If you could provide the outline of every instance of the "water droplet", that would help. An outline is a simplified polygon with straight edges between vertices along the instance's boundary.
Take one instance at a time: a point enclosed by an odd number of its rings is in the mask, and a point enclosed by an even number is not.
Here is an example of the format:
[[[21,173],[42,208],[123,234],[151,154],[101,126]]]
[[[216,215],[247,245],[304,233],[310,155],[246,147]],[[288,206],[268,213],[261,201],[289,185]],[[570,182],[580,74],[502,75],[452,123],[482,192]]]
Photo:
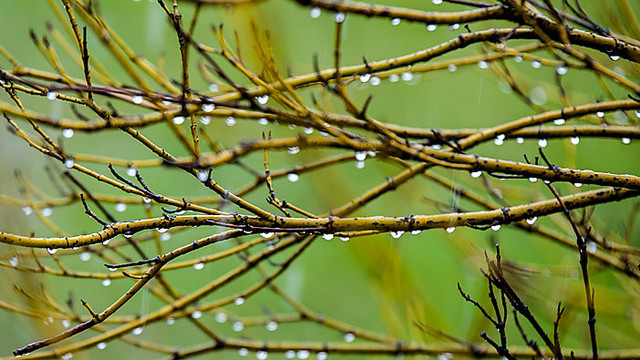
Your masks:
[[[28,216],[33,213],[33,209],[31,208],[32,207],[26,206],[22,208],[23,213],[27,216]]]
[[[223,312],[219,312],[215,314],[215,318],[216,322],[220,323],[224,323],[227,321],[228,317],[226,313]]]
[[[478,178],[482,175],[482,171],[478,170],[479,171],[474,171],[470,173],[471,177],[474,178]]]
[[[267,119],[263,117],[264,118],[260,118],[258,121],[259,124],[264,126],[265,124],[266,126],[268,124],[268,120]]]
[[[332,234],[324,234],[322,235],[323,239],[324,239],[328,241],[333,239],[334,237],[334,235]]]
[[[574,187],[579,188],[583,186],[583,184],[579,182],[575,182],[577,183],[573,183]]]
[[[48,91],[50,92],[47,92],[46,96],[48,100],[54,100],[56,99],[58,95],[57,93],[53,91]]]
[[[275,321],[269,321],[266,325],[266,330],[270,331],[274,331],[277,330],[278,326],[278,323]]]
[[[133,329],[132,332],[133,335],[140,335],[143,331],[143,327],[137,327]]]
[[[364,83],[368,82],[371,78],[371,74],[367,74],[369,73],[361,75],[359,77],[360,82]]]
[[[199,181],[204,182],[208,181],[209,179],[209,174],[207,170],[202,169],[197,172],[197,177]]]
[[[629,138],[621,138],[622,143],[626,145],[631,143],[631,139]]]
[[[294,124],[290,124],[289,123],[288,128],[292,130],[296,129],[297,126]]]
[[[203,103],[201,109],[202,107],[202,111],[206,112],[210,112],[214,110],[215,108],[215,104],[209,103]]]
[[[358,161],[357,163],[356,161],[355,167],[358,169],[363,169],[365,166],[365,162],[363,161]]]
[[[447,227],[446,230],[447,233],[452,233],[454,232],[456,228],[454,227]]]
[[[17,266],[17,265],[19,261],[18,257],[16,256],[12,257],[9,261],[10,265],[13,266]]]
[[[85,262],[89,261],[91,257],[91,253],[87,252],[82,252],[80,255],[80,257],[81,261]]]
[[[516,139],[516,143],[521,144],[525,143],[524,142],[524,138],[520,137],[517,137]]]
[[[564,75],[568,72],[568,68],[565,66],[560,66],[556,68],[556,73],[559,75]]]
[[[392,26],[396,26],[400,24],[401,20],[400,18],[392,18],[391,20],[391,24]]]
[[[453,358],[453,355],[450,353],[442,353],[437,356],[437,360],[449,360]]]
[[[122,203],[117,203],[115,206],[115,210],[118,212],[124,212],[126,210],[127,206],[126,204]]]
[[[260,350],[256,352],[256,358],[259,360],[264,360],[268,358],[268,352],[264,350]]]
[[[394,74],[389,75],[389,81],[393,83],[397,82],[400,78],[400,76],[399,75],[394,73]]]
[[[128,232],[124,232],[123,235],[126,239],[131,239],[133,236],[133,232],[127,231]]]
[[[233,323],[232,328],[234,331],[239,332],[243,330],[244,328],[244,324],[242,322],[238,321],[237,321]]]
[[[529,177],[529,182],[534,183],[538,180],[536,177]]]
[[[381,84],[381,80],[380,78],[376,76],[372,76],[369,82],[372,86],[377,86]]]
[[[102,244],[105,246],[107,246],[109,244],[110,240],[111,239],[107,239],[103,241],[102,240]]]
[[[112,282],[110,278],[105,278],[107,279],[103,279],[102,284],[105,288],[106,287],[110,286],[111,282]]]
[[[303,132],[308,135],[312,134],[314,130],[313,128],[309,127],[305,127],[304,129],[303,127]]]
[[[196,270],[200,270],[204,268],[204,263],[200,262],[199,262],[195,264],[194,263],[193,268]]]
[[[493,231],[497,231],[500,230],[501,226],[500,224],[495,224],[497,225],[492,225],[491,228]]]
[[[211,117],[207,116],[201,116],[200,118],[200,122],[204,125],[209,125],[211,121]]]
[[[291,359],[295,358],[296,354],[297,353],[293,350],[289,350],[285,352],[285,356],[287,359]]]
[[[140,95],[136,95],[132,96],[132,102],[135,104],[141,104],[143,101],[143,97]]]
[[[459,29],[460,25],[461,24],[456,23],[449,25],[449,29],[452,31],[456,31],[455,30]]]
[[[546,92],[543,87],[539,86],[532,88],[530,96],[531,100],[534,104],[541,105],[543,105],[548,101]]]
[[[71,323],[70,324],[70,320],[66,319],[63,319],[61,322],[61,323],[64,328],[68,328],[69,327]]]
[[[197,310],[195,311],[191,314],[191,317],[194,319],[198,319],[202,317],[202,311]]]
[[[596,116],[600,118],[603,118],[605,114],[603,113],[605,112],[600,111],[598,112],[596,112]]]
[[[336,23],[343,23],[345,21],[346,15],[344,13],[340,12],[339,12],[335,14],[334,19]]]
[[[168,230],[167,228],[163,228],[159,227],[161,228],[156,228],[156,231],[162,234],[163,233],[167,232]]]
[[[71,353],[67,353],[61,356],[61,358],[63,360],[68,360],[72,358],[73,356],[73,354]]]
[[[74,130],[70,128],[67,128],[62,130],[62,134],[64,138],[72,138],[74,135]]]
[[[41,212],[42,216],[47,217],[51,216],[52,214],[52,208],[48,207],[46,207],[41,210]]]
[[[166,321],[167,325],[171,325],[175,324],[176,319],[172,317],[170,317],[166,319]]]
[[[239,297],[235,299],[234,300],[234,304],[238,306],[243,305],[245,302],[245,298],[243,297]]]
[[[413,78],[413,73],[409,72],[403,72],[401,75],[402,80],[406,81],[407,82],[412,80]]]
[[[517,63],[521,63],[523,61],[523,57],[519,55],[517,55],[514,57],[514,61]]]
[[[299,179],[299,175],[297,173],[293,172],[287,174],[287,179],[291,182],[297,182]]]
[[[239,348],[237,352],[238,352],[238,355],[242,357],[246,357],[249,353],[249,350],[246,348]]]
[[[498,146],[502,145],[504,142],[505,136],[504,134],[500,134],[495,137],[497,138],[494,138],[494,144]]]
[[[548,180],[544,180],[542,181],[546,184],[550,184],[552,182]]]
[[[228,116],[225,120],[226,125],[231,127],[232,125],[233,127],[236,123],[236,119],[234,117],[230,116]]]
[[[107,346],[106,342],[101,342],[97,344],[96,347],[101,350],[105,349]]]
[[[345,333],[344,338],[345,341],[349,343],[353,342],[355,339],[355,335],[353,333],[349,332],[347,333]]]
[[[433,144],[431,147],[436,150],[440,150],[442,147],[442,145],[440,144]]]
[[[287,150],[288,153],[292,155],[294,155],[300,152],[300,148],[296,146],[294,147],[289,147]]]
[[[542,65],[540,61],[536,60],[535,60],[531,62],[531,66],[536,69],[542,68],[541,67]]]
[[[483,60],[479,60],[477,64],[479,68],[483,69],[487,69],[489,66],[488,62],[487,62]]]
[[[397,239],[401,237],[403,235],[404,231],[390,231],[390,234],[393,238]]]
[[[609,56],[612,61],[616,61],[620,59],[620,56],[616,55],[611,55]]]
[[[177,125],[180,125],[184,123],[185,119],[183,116],[177,116],[173,118],[173,123]]]
[[[166,241],[170,240],[171,236],[171,234],[167,232],[168,233],[164,233],[160,235],[160,240],[162,241]]]
[[[351,239],[347,236],[341,236],[339,237],[341,241],[346,242],[347,242]]]
[[[54,254],[58,251],[57,250],[56,248],[47,248],[47,251],[48,253],[53,255]]]
[[[317,7],[313,7],[312,9],[311,7],[310,14],[311,18],[318,18],[321,14],[321,9]]]
[[[208,88],[210,92],[217,92],[219,89],[218,85],[215,83],[211,83]]]
[[[297,353],[298,360],[299,359],[306,359],[310,356],[310,352],[307,350],[299,350]]]
[[[457,66],[454,64],[449,64],[447,68],[449,72],[455,72],[457,70]]]
[[[73,168],[75,164],[74,159],[70,157],[64,161],[64,166],[69,169]]]
[[[576,136],[570,138],[570,142],[574,145],[578,145],[580,141],[580,138]]]
[[[131,166],[127,168],[126,172],[128,176],[132,177],[136,175],[137,173],[137,168],[133,166]]]
[[[417,235],[420,234],[422,230],[412,230],[410,233],[413,235]]]
[[[316,354],[316,359],[319,360],[325,360],[329,357],[328,356],[327,352],[321,351]]]
[[[259,234],[264,238],[269,238],[273,236],[275,234],[272,232],[263,232]]]
[[[537,218],[538,217],[534,217],[526,219],[526,221],[529,225],[533,225],[536,222]]]
[[[558,125],[562,125],[566,122],[565,119],[564,119],[560,118],[562,119],[557,119],[553,121],[554,124],[560,126]]]
[[[367,155],[372,158],[376,157],[376,152],[374,151],[367,151]]]
[[[597,243],[592,241],[588,241],[586,245],[586,246],[588,253],[592,254],[596,253],[597,249]]]
[[[433,24],[428,24],[426,27],[427,31],[432,32],[436,30],[437,29],[437,25]]]
[[[546,147],[548,143],[547,140],[548,139],[541,138],[543,139],[538,139],[538,146],[542,148]]]
[[[258,102],[259,104],[264,105],[268,102],[269,98],[269,95],[265,95],[267,94],[260,96],[258,96],[255,98]]]

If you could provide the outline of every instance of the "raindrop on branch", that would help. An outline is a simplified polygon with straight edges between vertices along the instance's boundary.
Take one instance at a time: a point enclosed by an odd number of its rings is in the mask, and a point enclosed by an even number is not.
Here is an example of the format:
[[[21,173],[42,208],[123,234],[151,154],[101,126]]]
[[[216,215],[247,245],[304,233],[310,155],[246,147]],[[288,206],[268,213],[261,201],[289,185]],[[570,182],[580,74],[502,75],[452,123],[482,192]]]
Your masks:
[[[345,341],[349,343],[353,342],[355,339],[355,335],[351,332],[347,332],[349,333],[345,333],[344,338]]]
[[[543,138],[538,140],[538,146],[542,148],[546,147],[548,143],[547,141],[548,140]]]
[[[449,72],[455,72],[457,70],[457,66],[454,64],[449,64],[447,68]]]
[[[525,143],[524,142],[524,138],[520,137],[517,137],[516,139],[516,143],[521,144]]]
[[[574,145],[578,145],[580,141],[580,138],[576,136],[577,137],[572,137],[570,138],[570,142]]]
[[[202,105],[202,111],[206,112],[210,112],[214,110],[215,109],[215,105],[211,103],[205,103],[203,104]]]
[[[47,251],[48,253],[53,255],[54,254],[58,251],[57,250],[56,248],[47,248]]]
[[[562,119],[557,119],[553,121],[554,124],[560,126],[558,125],[562,125],[566,122],[565,119],[564,119],[560,118]]]
[[[293,172],[288,174],[287,175],[287,179],[291,182],[297,182],[299,179],[299,175],[297,173]]]
[[[600,118],[603,118],[605,114],[605,113],[601,111],[597,111],[599,112],[596,112],[596,116]]]
[[[202,311],[197,310],[195,311],[191,314],[191,317],[194,319],[198,319],[202,317]]]
[[[33,209],[31,207],[27,206],[26,206],[22,208],[22,210],[26,217],[27,216],[28,216],[33,213]]]
[[[103,286],[106,287],[110,286],[112,281],[111,280],[110,278],[107,278],[103,280],[102,283]]]
[[[322,238],[328,241],[333,239],[334,237],[334,235],[332,234],[325,234],[321,236],[324,237]]]
[[[270,331],[274,331],[277,330],[278,326],[278,323],[275,321],[269,321],[266,325],[266,330]]]
[[[532,60],[531,66],[536,69],[537,69],[541,68],[542,64],[540,61],[536,60],[534,60],[533,62]]]
[[[132,332],[133,335],[139,335],[143,332],[143,328],[141,327],[137,327],[133,329]]]
[[[140,95],[136,95],[132,96],[132,102],[135,104],[141,104],[143,101],[143,97]]]
[[[459,29],[460,25],[461,24],[456,23],[449,25],[449,29],[452,31],[456,31],[455,30]]]
[[[390,235],[395,239],[397,239],[401,237],[403,235],[404,231],[390,231]]]
[[[400,18],[392,18],[391,20],[391,24],[392,26],[396,26],[400,24],[401,20]]]
[[[235,299],[234,300],[234,304],[238,306],[243,305],[245,302],[245,298],[243,297],[239,297]]]
[[[381,80],[380,78],[376,76],[372,76],[369,82],[372,86],[377,86],[381,84]]]
[[[621,138],[622,143],[626,145],[631,143],[631,139],[629,138]]]
[[[527,224],[532,225],[536,222],[537,218],[538,217],[534,217],[526,219]]]
[[[238,355],[242,357],[246,357],[249,353],[249,350],[246,348],[239,348],[237,352],[238,352]]]
[[[492,225],[491,228],[493,231],[497,231],[500,230],[501,226],[500,224],[495,224],[497,225]]]
[[[47,93],[46,96],[48,100],[55,100],[57,98],[58,94],[56,92],[52,91],[51,91]]]
[[[217,92],[219,89],[218,85],[214,83],[211,83],[208,88],[210,92]]]
[[[204,263],[200,262],[199,262],[195,264],[194,263],[193,268],[196,270],[202,270],[204,267]]]
[[[86,262],[90,260],[91,256],[92,255],[88,252],[82,252],[80,255],[80,257],[81,261]]]
[[[389,81],[393,83],[397,82],[398,80],[399,82],[400,77],[399,75],[394,73],[394,74],[389,75]]]
[[[446,230],[447,233],[452,233],[454,232],[456,228],[454,227],[447,227]]]
[[[479,60],[477,64],[480,69],[487,69],[489,66],[488,62],[483,60]]]
[[[243,330],[244,328],[244,324],[242,322],[238,321],[237,321],[233,323],[232,328],[234,331],[239,332]]]
[[[236,123],[236,119],[234,117],[230,116],[228,116],[225,120],[226,125],[230,127],[234,126]]]
[[[482,171],[478,170],[479,171],[474,171],[470,173],[471,177],[474,178],[478,178],[482,175]]]
[[[264,118],[260,118],[258,121],[259,124],[264,126],[265,124],[266,126],[268,124],[268,120],[267,119],[263,117]]]
[[[300,148],[296,146],[294,147],[289,147],[287,150],[288,153],[292,155],[294,155],[300,152]]]
[[[74,159],[70,157],[64,161],[64,166],[69,169],[73,168],[75,164]]]
[[[436,30],[437,29],[437,25],[433,24],[428,24],[426,27],[427,31],[432,32]]]
[[[199,181],[204,182],[208,181],[209,179],[209,174],[207,170],[202,169],[197,172],[197,177]]]
[[[538,180],[536,177],[529,177],[529,182],[534,183]]]
[[[176,125],[180,125],[184,123],[185,119],[183,116],[177,116],[173,118],[173,123]]]
[[[264,105],[268,102],[269,98],[269,95],[263,95],[261,96],[257,96],[256,99],[257,100],[259,104]]]
[[[126,210],[127,206],[126,204],[120,202],[115,205],[115,210],[118,212],[124,212]]]
[[[74,130],[70,128],[65,128],[67,129],[63,129],[62,132],[63,137],[68,139],[73,137],[74,135]]]
[[[579,182],[575,182],[574,184],[573,182],[574,187],[579,188],[583,186],[583,184]]]
[[[215,318],[216,322],[220,323],[224,323],[227,321],[228,317],[226,313],[223,312],[219,312],[215,314]]]
[[[46,207],[41,210],[41,212],[42,216],[47,217],[51,216],[53,211],[52,208],[48,207]]]
[[[96,347],[101,350],[105,349],[107,346],[106,342],[101,342],[97,344]]]
[[[12,257],[9,261],[10,265],[16,267],[19,261],[19,260],[17,256]]]
[[[411,81],[413,78],[413,73],[409,72],[403,72],[401,75],[402,80],[404,80],[406,82]]]
[[[340,12],[339,12],[335,14],[334,19],[336,23],[343,23],[345,21],[346,15],[344,13]]]
[[[310,17],[315,19],[319,17],[321,14],[321,9],[317,7],[312,7],[310,11]]]
[[[285,352],[285,358],[290,359],[291,359],[295,358],[296,354],[297,353],[293,350],[289,350]]]
[[[564,75],[568,72],[568,68],[565,66],[560,66],[556,68],[556,73],[559,75]]]
[[[132,166],[131,166],[127,168],[126,172],[128,176],[132,177],[136,175],[137,174],[137,170],[136,167]]]

